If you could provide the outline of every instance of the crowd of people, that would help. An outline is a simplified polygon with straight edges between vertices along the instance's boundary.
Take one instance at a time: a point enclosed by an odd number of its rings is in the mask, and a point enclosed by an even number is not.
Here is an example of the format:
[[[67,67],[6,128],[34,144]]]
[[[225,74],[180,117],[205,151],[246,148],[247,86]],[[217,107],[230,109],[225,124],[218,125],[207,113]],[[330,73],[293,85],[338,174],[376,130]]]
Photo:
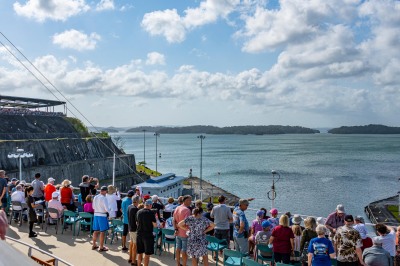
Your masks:
[[[25,108],[0,108],[0,114],[5,115],[28,115],[47,116],[64,116],[66,115],[62,112],[49,112],[37,110],[33,110]]]
[[[32,227],[38,220],[35,209],[40,204],[57,209],[61,215],[64,210],[76,210],[93,213],[93,226],[92,249],[101,252],[109,251],[105,244],[106,233],[110,228],[110,220],[122,218],[123,226],[121,250],[129,254],[128,262],[132,265],[149,265],[150,258],[161,243],[154,243],[161,228],[173,229],[174,234],[165,237],[176,240],[176,266],[186,266],[190,257],[192,265],[198,265],[199,261],[208,266],[207,235],[212,235],[223,241],[228,249],[232,248],[250,257],[273,258],[275,262],[290,263],[299,263],[312,266],[331,265],[331,259],[335,259],[338,265],[353,265],[384,266],[399,265],[400,253],[399,245],[400,227],[396,228],[380,223],[375,225],[377,236],[370,238],[362,217],[345,213],[345,207],[341,204],[325,219],[321,217],[301,217],[300,215],[287,213],[280,215],[277,209],[262,208],[256,211],[248,209],[251,199],[240,199],[234,208],[225,204],[226,198],[222,195],[218,197],[218,204],[198,202],[193,203],[191,195],[181,196],[176,200],[170,197],[165,204],[157,195],[144,195],[139,186],[127,192],[123,198],[113,185],[99,187],[99,180],[85,175],[79,185],[79,196],[75,196],[69,180],[64,180],[58,185],[54,185],[56,180],[50,176],[46,185],[40,180],[41,176],[38,172],[29,186],[14,179],[7,182],[5,172],[0,169],[0,199],[4,210],[7,206],[7,195],[14,201],[26,202],[28,208],[27,217],[10,217],[15,220],[26,218],[29,222],[29,237],[37,237]],[[5,230],[0,228],[0,237],[4,237]],[[268,247],[259,251],[260,245]],[[4,214],[0,214],[0,218],[4,220]],[[252,220],[251,213],[256,213]],[[215,253],[214,260],[218,259]]]

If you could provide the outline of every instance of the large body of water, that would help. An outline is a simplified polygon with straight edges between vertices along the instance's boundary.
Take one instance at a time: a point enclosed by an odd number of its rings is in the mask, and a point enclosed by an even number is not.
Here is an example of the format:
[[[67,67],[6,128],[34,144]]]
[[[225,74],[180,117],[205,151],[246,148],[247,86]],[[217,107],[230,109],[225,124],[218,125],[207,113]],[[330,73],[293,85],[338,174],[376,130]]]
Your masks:
[[[277,197],[275,201],[276,208],[280,211],[319,216],[325,216],[335,209],[337,204],[344,203],[347,212],[356,215],[363,214],[363,208],[370,202],[397,194],[400,186],[398,179],[400,175],[400,135],[346,135],[316,134],[312,135],[266,135],[262,136],[248,135],[207,135],[203,142],[203,179],[223,188],[241,197],[256,197],[249,207],[264,207],[270,210],[271,202],[267,197],[267,192],[271,189],[272,181],[271,169],[280,173],[281,179],[276,184]],[[165,134],[158,137],[157,148],[162,157],[158,159],[158,171],[164,173],[172,172],[186,177],[192,167],[194,176],[200,176],[200,140],[196,137],[200,134]],[[144,160],[144,133],[116,133],[110,135],[123,137],[125,152],[135,154],[137,163]],[[156,152],[156,141],[154,133],[147,132],[145,140],[146,152],[146,161],[149,167],[155,170]]]

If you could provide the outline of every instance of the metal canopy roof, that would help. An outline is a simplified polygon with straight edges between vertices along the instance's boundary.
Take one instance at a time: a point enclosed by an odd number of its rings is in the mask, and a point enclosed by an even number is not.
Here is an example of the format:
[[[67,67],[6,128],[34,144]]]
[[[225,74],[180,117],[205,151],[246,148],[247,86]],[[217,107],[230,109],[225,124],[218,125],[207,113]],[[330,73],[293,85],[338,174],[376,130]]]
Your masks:
[[[30,98],[22,97],[6,96],[0,95],[0,107],[2,108],[6,107],[21,108],[35,108],[48,107],[62,105],[67,104],[65,103],[67,102],[42,99]]]

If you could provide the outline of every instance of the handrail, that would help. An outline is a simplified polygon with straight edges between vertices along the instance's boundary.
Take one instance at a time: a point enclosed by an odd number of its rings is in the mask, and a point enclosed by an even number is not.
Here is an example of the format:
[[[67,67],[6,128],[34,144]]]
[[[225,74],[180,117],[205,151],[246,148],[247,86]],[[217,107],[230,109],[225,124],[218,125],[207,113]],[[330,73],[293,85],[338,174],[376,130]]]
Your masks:
[[[58,266],[58,262],[62,262],[64,264],[69,266],[73,266],[73,264],[69,263],[62,259],[54,255],[36,247],[29,244],[13,238],[6,236],[6,239],[16,242],[25,246],[29,247],[28,252],[28,256],[31,257],[32,255],[32,249],[34,249],[38,251],[55,259],[55,266]]]

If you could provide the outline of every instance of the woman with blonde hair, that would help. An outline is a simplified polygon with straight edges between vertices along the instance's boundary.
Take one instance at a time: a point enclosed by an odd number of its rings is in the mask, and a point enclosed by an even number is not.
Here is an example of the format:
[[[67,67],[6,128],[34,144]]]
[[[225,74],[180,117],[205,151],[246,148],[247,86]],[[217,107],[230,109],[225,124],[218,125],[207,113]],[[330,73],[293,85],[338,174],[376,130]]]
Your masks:
[[[301,224],[294,224],[291,226],[294,236],[294,252],[298,252],[298,254],[300,254],[301,249],[300,248],[301,239],[302,233],[302,229],[300,225]],[[294,262],[300,261],[300,255],[299,255],[293,254],[295,255],[291,257],[291,261],[296,261]]]
[[[308,257],[308,247],[310,240],[317,237],[318,236],[316,232],[317,223],[314,217],[308,216],[304,221],[305,229],[303,230],[300,242],[300,246],[301,258],[303,265],[307,265]]]
[[[75,197],[73,193],[73,191],[71,187],[71,181],[67,179],[66,179],[61,183],[60,192],[60,200],[61,204],[67,208],[68,210],[75,211],[75,207],[74,202]]]
[[[120,200],[120,197],[115,186],[111,185],[108,186],[108,191],[106,195],[106,199],[108,200],[109,214],[109,218],[112,219],[116,218],[116,215],[118,210],[117,201]]]
[[[274,228],[269,242],[271,244],[273,244],[273,250],[274,254],[275,262],[281,262],[286,264],[290,264],[290,257],[294,252],[294,236],[293,232],[289,226],[289,219],[287,215],[282,215],[279,220],[279,225]]]

